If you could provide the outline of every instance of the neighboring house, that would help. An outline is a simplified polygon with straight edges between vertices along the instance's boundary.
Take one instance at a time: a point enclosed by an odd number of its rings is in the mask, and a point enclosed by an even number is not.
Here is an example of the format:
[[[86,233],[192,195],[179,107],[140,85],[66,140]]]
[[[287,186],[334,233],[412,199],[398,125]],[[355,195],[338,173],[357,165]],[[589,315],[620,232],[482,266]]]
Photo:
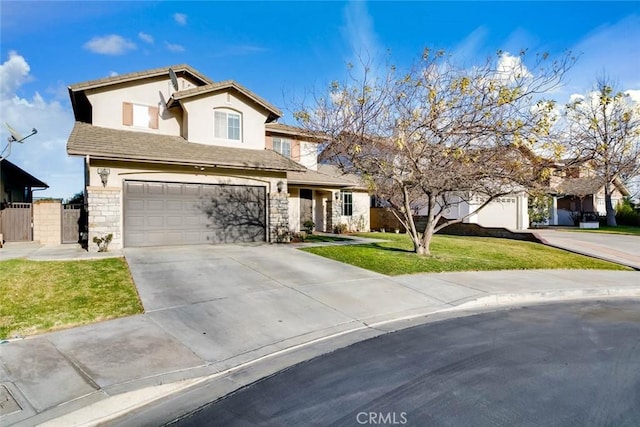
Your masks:
[[[185,64],[122,75],[76,84],[69,87],[76,123],[68,140],[67,153],[85,157],[85,187],[88,212],[89,248],[96,251],[93,238],[113,234],[112,248],[180,244],[270,241],[285,239],[288,231],[297,231],[306,218],[312,218],[318,229],[330,231],[335,224],[353,217],[359,211],[354,194],[367,193],[353,182],[317,165],[317,139],[298,128],[275,123],[282,114],[279,109],[234,81],[215,82]],[[368,230],[368,211],[362,227]]]
[[[40,180],[6,159],[0,160],[0,203],[4,206],[11,203],[32,203],[33,199],[33,193],[34,189],[44,190],[50,187],[47,184]]]
[[[468,215],[462,222],[467,223],[477,224],[484,227],[496,227],[514,230],[526,229],[529,227],[528,204],[528,194],[524,191],[522,191],[496,198],[477,212],[478,208],[487,200],[482,196],[474,196],[469,201],[465,201],[458,199],[458,203],[454,204],[445,211],[444,217],[447,219],[458,219],[463,218]],[[420,210],[417,215],[426,215],[428,211]]]
[[[556,167],[550,180],[550,192],[553,198],[551,213],[550,225],[575,225],[576,220],[584,213],[596,213],[601,216],[606,216],[604,180],[596,175],[591,169],[584,165],[564,167],[564,163],[560,163]],[[615,179],[613,191],[611,197],[614,208],[625,197],[631,194],[619,179]]]

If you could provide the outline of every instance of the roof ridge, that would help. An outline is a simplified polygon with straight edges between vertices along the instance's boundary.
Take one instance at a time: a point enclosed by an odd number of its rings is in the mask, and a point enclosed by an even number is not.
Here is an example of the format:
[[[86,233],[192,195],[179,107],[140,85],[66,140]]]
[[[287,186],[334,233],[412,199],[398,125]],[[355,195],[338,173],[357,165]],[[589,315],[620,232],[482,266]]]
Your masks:
[[[169,73],[169,68],[179,72],[184,71],[188,73],[207,84],[212,84],[215,82],[194,68],[187,64],[178,64],[176,65],[160,67],[144,70],[95,79],[83,82],[76,83],[69,85],[69,89],[74,90],[81,90],[90,88],[99,87],[131,81],[140,79]]]

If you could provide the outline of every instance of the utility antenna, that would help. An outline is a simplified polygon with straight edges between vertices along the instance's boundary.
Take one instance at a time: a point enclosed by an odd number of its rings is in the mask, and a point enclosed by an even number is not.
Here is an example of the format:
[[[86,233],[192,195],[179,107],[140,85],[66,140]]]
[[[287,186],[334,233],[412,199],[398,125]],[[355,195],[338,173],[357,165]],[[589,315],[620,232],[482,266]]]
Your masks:
[[[176,74],[172,68],[169,68],[169,75],[171,83],[175,91],[178,91],[179,89],[178,80]]]
[[[33,128],[30,134],[23,137],[22,135],[6,122],[3,122],[5,127],[6,127],[10,134],[11,135],[7,138],[8,142],[7,146],[0,153],[0,160],[8,157],[11,153],[11,146],[13,142],[22,143],[26,139],[38,133],[37,128]],[[3,154],[8,150],[6,156]]]

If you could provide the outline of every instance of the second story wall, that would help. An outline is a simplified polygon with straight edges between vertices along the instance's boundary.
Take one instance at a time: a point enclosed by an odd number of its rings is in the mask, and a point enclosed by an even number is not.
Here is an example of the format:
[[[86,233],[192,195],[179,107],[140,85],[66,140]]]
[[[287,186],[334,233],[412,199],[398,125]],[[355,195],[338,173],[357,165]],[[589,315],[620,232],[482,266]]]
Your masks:
[[[166,103],[174,89],[166,78],[157,78],[141,81],[125,83],[116,86],[87,90],[86,95],[92,107],[92,125],[116,129],[156,133],[177,136],[181,135],[182,112],[180,108],[166,109]],[[191,84],[180,77],[179,81],[182,86]]]
[[[265,143],[265,147],[284,155],[312,170],[317,170],[317,143],[300,140],[288,135],[270,134],[266,136]]]
[[[265,123],[267,119],[267,112],[253,106],[253,103],[241,97],[229,92],[221,92],[182,100],[186,121],[186,132],[185,137],[191,142],[214,145],[253,149],[264,149]]]

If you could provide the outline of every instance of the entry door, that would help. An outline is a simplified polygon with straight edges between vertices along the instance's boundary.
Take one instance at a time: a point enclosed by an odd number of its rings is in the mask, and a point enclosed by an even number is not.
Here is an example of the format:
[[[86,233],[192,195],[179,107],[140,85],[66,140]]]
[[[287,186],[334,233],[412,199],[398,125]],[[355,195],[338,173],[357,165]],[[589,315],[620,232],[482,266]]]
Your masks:
[[[307,189],[300,189],[300,229],[305,229],[303,224],[307,221],[313,221],[313,205],[312,201],[313,195],[313,190]]]

